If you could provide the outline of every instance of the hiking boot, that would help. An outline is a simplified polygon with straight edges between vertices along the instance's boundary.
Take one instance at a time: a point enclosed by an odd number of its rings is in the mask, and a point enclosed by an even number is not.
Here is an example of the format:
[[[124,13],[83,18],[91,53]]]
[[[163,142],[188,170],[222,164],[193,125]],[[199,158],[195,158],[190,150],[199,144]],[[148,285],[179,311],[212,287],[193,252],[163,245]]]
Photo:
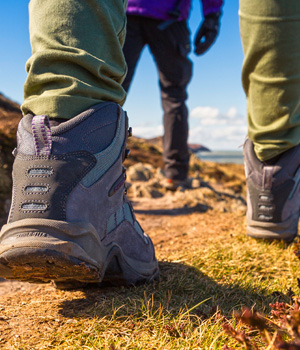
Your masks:
[[[192,179],[179,180],[175,180],[167,178],[164,178],[162,182],[162,186],[167,190],[171,191],[175,191],[179,189],[185,190],[186,189],[191,189],[192,187]]]
[[[51,128],[47,117],[27,115],[19,123],[17,137],[18,145],[15,151],[15,160],[13,168],[13,189],[12,204],[7,224],[3,226],[0,235],[0,276],[9,279],[15,279],[32,282],[48,282],[53,279],[57,284],[70,282],[95,283],[103,281],[132,284],[153,280],[158,274],[158,266],[152,242],[136,220],[132,206],[124,193],[124,187],[126,176],[122,163],[126,155],[128,119],[125,113],[116,103],[100,103],[74,118]]]
[[[244,145],[244,154],[245,168],[247,180],[247,235],[255,238],[268,239],[277,239],[289,242],[295,238],[297,234],[300,205],[300,188],[299,184],[300,176],[300,146],[295,147],[283,153],[275,163],[271,165],[265,164],[258,160],[255,153],[253,144],[248,138]]]

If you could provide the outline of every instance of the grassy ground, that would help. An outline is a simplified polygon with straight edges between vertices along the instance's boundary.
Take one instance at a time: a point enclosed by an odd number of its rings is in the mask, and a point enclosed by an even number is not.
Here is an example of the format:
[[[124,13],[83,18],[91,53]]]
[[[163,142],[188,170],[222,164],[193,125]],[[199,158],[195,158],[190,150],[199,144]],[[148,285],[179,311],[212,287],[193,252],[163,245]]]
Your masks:
[[[57,291],[50,285],[35,287],[31,289],[4,296],[0,302],[0,346],[4,349],[178,349],[222,349],[225,345],[234,349],[246,348],[226,334],[222,325],[228,324],[234,327],[238,333],[242,329],[249,338],[256,341],[259,349],[266,349],[259,332],[237,321],[233,314],[233,310],[240,310],[244,305],[271,317],[269,304],[278,301],[291,304],[291,291],[298,292],[299,261],[293,252],[295,245],[288,246],[282,243],[257,242],[244,236],[244,217],[229,213],[218,214],[211,211],[206,213],[196,213],[174,217],[149,215],[138,215],[141,221],[155,243],[161,271],[160,280],[148,285],[134,287],[94,288],[78,291]]]
[[[40,286],[23,284],[12,285],[10,291],[4,283],[0,283],[0,349],[30,350],[35,349],[106,349],[110,350],[139,349],[183,350],[188,349],[299,349],[300,323],[299,300],[292,295],[298,295],[299,261],[294,252],[300,250],[295,244],[271,243],[253,240],[245,236],[243,204],[239,196],[245,196],[245,180],[242,166],[225,166],[199,162],[195,157],[191,159],[191,170],[199,172],[204,181],[210,183],[217,191],[212,191],[207,188],[197,190],[184,196],[157,199],[144,203],[142,198],[134,198],[137,215],[143,227],[153,240],[161,271],[160,279],[152,284],[133,287],[104,287],[73,291],[60,291],[49,285]],[[10,177],[12,141],[4,150],[6,142],[2,141],[0,150],[0,213],[4,212],[4,204],[10,193]],[[161,154],[158,148],[138,140],[131,140],[132,157],[126,162],[128,166],[140,161],[161,167]],[[0,121],[0,130],[6,130],[4,141],[15,129],[16,123],[10,127],[3,123],[8,119],[5,113],[16,113],[16,120],[20,117],[14,106],[7,108],[5,99],[0,96],[0,108],[4,107]],[[282,339],[294,345],[282,345]],[[269,306],[280,301],[279,307]],[[274,337],[281,333],[281,340]],[[256,311],[265,316],[256,316]],[[260,325],[267,319],[267,325]],[[244,311],[247,306],[251,311]],[[242,310],[242,314],[235,313]]]

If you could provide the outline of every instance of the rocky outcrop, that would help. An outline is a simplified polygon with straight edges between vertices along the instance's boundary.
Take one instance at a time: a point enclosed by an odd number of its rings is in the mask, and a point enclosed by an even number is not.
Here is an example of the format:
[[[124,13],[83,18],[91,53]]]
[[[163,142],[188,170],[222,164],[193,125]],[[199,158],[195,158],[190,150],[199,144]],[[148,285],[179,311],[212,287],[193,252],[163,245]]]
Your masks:
[[[128,193],[131,199],[135,202],[139,201],[139,208],[150,210],[155,210],[163,216],[165,211],[174,211],[174,216],[179,211],[183,213],[189,213],[195,211],[201,211],[214,210],[218,212],[240,212],[242,215],[246,209],[246,205],[244,191],[245,182],[242,165],[233,166],[235,167],[226,173],[226,166],[223,171],[219,168],[217,164],[208,164],[207,168],[199,174],[199,171],[191,171],[190,178],[190,188],[186,189],[180,187],[175,191],[169,191],[164,188],[164,175],[162,169],[156,168],[150,164],[144,163],[136,163],[128,168],[127,173],[127,183]],[[198,160],[194,159],[194,162],[202,163]]]
[[[189,149],[192,153],[203,152],[211,152],[211,150],[204,146],[200,144],[189,144],[188,147],[189,145]]]
[[[16,103],[7,98],[2,94],[0,94],[0,218],[6,213],[9,207],[9,200],[11,193],[11,173],[12,169],[13,157],[12,152],[15,147],[16,143],[16,132],[18,123],[21,118],[20,106]]]
[[[204,146],[204,145],[192,143],[189,143],[188,145],[190,152],[195,153],[199,152],[200,151],[210,152],[211,150]],[[147,143],[158,146],[158,147],[162,148],[162,136],[159,136],[157,137],[143,140]]]

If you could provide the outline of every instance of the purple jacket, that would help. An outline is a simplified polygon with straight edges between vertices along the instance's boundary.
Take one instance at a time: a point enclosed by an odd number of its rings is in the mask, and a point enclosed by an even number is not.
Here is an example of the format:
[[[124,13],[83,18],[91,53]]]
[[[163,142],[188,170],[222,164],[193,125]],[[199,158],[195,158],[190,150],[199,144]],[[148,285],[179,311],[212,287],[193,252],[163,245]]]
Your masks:
[[[138,15],[157,19],[166,20],[171,19],[171,18],[168,12],[175,9],[178,2],[178,0],[128,0],[127,14]],[[204,16],[215,12],[219,12],[223,3],[223,0],[202,0],[203,14]],[[181,20],[185,20],[188,18],[191,7],[191,0],[181,0],[180,8],[181,16],[177,19]]]

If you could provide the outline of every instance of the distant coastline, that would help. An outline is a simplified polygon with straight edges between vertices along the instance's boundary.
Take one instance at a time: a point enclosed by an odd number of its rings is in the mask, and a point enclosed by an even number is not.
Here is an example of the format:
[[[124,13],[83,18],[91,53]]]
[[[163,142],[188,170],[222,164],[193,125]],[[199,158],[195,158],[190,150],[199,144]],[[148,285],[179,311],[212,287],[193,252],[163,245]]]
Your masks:
[[[225,164],[226,163],[239,164],[243,164],[243,153],[241,150],[235,151],[229,150],[231,151],[211,151],[207,152],[207,151],[202,152],[202,151],[196,153],[196,156],[200,159],[204,161],[208,161]]]
[[[189,148],[192,153],[205,152],[210,152],[212,151],[208,148],[200,144],[188,144],[188,146]]]

